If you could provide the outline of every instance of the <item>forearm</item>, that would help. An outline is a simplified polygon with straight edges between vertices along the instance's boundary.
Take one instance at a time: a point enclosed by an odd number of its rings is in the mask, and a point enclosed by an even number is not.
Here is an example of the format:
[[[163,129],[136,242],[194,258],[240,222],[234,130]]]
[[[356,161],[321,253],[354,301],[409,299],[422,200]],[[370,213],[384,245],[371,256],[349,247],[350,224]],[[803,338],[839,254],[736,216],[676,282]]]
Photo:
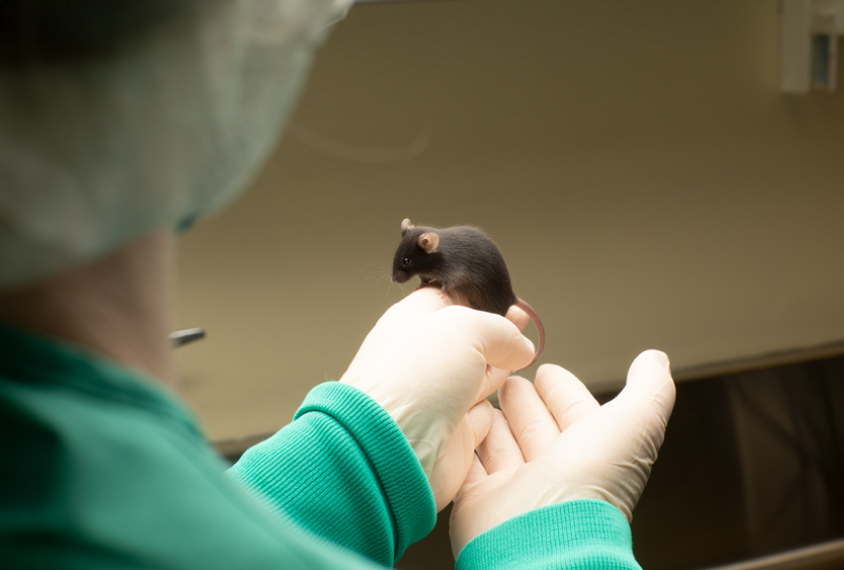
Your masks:
[[[417,541],[430,531],[435,521],[435,507],[427,480],[412,450],[398,427],[381,407],[363,393],[349,386],[332,382],[318,386],[308,396],[292,422],[268,440],[251,448],[228,472],[231,476],[281,516],[326,540],[357,552],[379,563],[391,566],[411,543]]]

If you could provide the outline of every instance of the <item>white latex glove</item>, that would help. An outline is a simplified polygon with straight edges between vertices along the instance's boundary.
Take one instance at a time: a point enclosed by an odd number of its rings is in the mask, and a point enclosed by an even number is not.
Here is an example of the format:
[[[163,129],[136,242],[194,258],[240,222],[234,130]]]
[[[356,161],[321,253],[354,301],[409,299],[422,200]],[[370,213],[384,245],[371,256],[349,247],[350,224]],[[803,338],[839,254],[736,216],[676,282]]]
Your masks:
[[[484,398],[499,388],[512,370],[522,368],[531,362],[534,352],[533,343],[521,334],[519,328],[507,318],[450,304],[462,300],[450,293],[450,299],[445,299],[437,288],[426,287],[416,291],[387,311],[368,335],[350,366],[340,380],[365,392],[385,409],[400,427],[412,446],[427,476],[435,497],[438,511],[448,504],[463,483],[474,459],[474,449],[485,436],[492,421],[493,409]],[[509,316],[524,326],[527,317],[514,307]]]
[[[631,521],[633,511],[643,491],[662,442],[675,399],[675,389],[666,354],[652,350],[639,354],[629,369],[626,386],[615,399],[601,406],[575,376],[558,366],[544,365],[537,372],[535,385],[521,377],[512,377],[503,384],[499,394],[501,411],[496,410],[489,434],[479,447],[477,456],[465,483],[456,496],[450,524],[452,547],[455,557],[471,539],[503,522],[531,510],[569,500],[588,498],[604,500],[615,506]]]

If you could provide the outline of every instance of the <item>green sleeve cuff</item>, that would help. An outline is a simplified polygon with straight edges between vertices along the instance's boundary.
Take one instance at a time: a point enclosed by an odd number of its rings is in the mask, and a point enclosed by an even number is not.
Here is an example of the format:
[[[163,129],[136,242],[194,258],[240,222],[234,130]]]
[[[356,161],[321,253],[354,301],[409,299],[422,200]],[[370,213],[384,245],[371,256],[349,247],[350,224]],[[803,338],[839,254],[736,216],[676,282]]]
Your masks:
[[[249,449],[230,471],[231,475],[253,493],[287,518],[326,540],[353,550],[379,563],[390,566],[399,558],[407,547],[430,532],[436,521],[435,502],[425,474],[405,436],[386,411],[364,393],[346,384],[328,382],[318,386],[310,392],[291,423],[269,439]]]
[[[556,504],[531,511],[507,521],[478,536],[467,544],[459,554],[456,564],[456,570],[493,570],[499,568],[526,570],[572,569],[641,570],[633,555],[630,526],[619,510],[602,500],[583,499]]]
[[[310,392],[294,417],[294,421],[310,413],[319,413],[329,415],[346,428],[364,451],[378,477],[384,497],[393,516],[393,521],[396,540],[395,561],[399,558],[408,546],[424,537],[433,529],[436,522],[436,508],[434,498],[425,474],[412,448],[400,428],[383,408],[363,392],[346,384],[333,382],[320,385]]]

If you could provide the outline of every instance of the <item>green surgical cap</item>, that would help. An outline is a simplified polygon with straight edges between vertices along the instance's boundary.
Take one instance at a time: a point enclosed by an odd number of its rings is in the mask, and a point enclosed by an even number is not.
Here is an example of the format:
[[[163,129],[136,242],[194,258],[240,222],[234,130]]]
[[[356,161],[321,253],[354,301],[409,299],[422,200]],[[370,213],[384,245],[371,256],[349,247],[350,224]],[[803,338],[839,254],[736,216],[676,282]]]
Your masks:
[[[27,0],[8,4],[16,8],[0,12],[5,39],[0,42],[0,289],[19,287],[107,253],[142,233],[164,227],[172,228],[222,207],[250,182],[272,148],[302,86],[314,52],[332,23],[342,17],[352,0],[183,0],[181,10],[159,0]],[[57,18],[53,5],[61,5],[65,15]],[[132,18],[113,7],[124,6]]]

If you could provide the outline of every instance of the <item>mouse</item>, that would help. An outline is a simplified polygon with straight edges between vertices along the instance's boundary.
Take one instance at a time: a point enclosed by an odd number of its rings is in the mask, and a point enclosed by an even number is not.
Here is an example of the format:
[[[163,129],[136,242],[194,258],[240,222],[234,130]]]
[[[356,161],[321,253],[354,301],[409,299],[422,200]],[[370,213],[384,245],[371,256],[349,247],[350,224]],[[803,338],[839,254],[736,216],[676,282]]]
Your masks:
[[[440,228],[413,225],[409,219],[404,219],[401,224],[401,240],[394,256],[391,281],[401,284],[418,275],[421,280],[420,287],[437,286],[445,296],[450,291],[459,292],[466,298],[472,308],[505,316],[510,306],[515,305],[526,312],[538,330],[539,346],[531,364],[537,361],[544,348],[545,333],[543,324],[537,313],[528,303],[517,297],[512,288],[509,272],[502,255],[492,240],[480,229],[470,226],[459,226]]]

